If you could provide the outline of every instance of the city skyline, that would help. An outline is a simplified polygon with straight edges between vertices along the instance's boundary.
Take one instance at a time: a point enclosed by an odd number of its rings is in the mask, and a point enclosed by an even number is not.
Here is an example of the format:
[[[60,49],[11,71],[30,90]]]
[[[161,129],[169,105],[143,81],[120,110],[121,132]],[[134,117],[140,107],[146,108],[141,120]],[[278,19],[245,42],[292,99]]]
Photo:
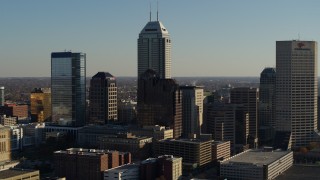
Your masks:
[[[170,31],[172,42],[172,76],[253,76],[258,77],[263,67],[275,67],[275,41],[280,40],[301,39],[306,40],[318,40],[320,35],[316,34],[320,28],[315,22],[318,14],[317,7],[318,2],[307,3],[299,1],[263,2],[227,2],[207,1],[200,3],[195,1],[173,2],[164,0],[159,2],[159,18]],[[0,46],[0,59],[3,64],[0,68],[0,77],[50,77],[50,52],[69,50],[75,52],[83,52],[87,54],[88,67],[87,78],[99,71],[109,71],[116,76],[136,76],[137,58],[137,35],[149,20],[149,1],[137,2],[124,1],[120,2],[97,2],[73,1],[60,3],[63,1],[45,2],[35,0],[31,2],[3,2],[0,8],[0,19],[3,24],[2,32],[3,36]],[[152,5],[152,20],[156,20],[156,1],[150,1]],[[75,11],[70,11],[70,7],[74,7]],[[35,64],[42,68],[35,68]]]

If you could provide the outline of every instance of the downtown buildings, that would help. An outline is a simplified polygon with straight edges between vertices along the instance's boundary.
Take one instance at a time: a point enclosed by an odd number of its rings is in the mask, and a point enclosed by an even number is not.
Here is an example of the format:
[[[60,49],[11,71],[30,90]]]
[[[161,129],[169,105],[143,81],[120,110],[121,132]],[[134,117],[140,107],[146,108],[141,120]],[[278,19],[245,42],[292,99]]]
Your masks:
[[[43,122],[47,122],[51,121],[51,90],[48,88],[35,88],[31,93],[30,97],[30,101],[31,117],[33,122],[39,122],[39,123]]]
[[[69,126],[76,127],[85,125],[86,99],[86,58],[86,54],[82,53],[62,52],[55,52],[51,54],[51,81],[52,103],[52,123],[62,126]]]

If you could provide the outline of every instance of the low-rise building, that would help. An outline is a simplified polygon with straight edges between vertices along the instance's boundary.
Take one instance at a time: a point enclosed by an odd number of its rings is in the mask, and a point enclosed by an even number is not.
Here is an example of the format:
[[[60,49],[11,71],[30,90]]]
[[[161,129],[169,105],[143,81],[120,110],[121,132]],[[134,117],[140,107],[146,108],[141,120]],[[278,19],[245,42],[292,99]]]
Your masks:
[[[249,180],[263,179],[264,180],[274,179],[280,174],[281,174],[291,167],[293,163],[293,151],[276,151],[252,150],[248,150],[229,158],[225,160],[220,163],[220,176],[224,178],[230,179]]]
[[[154,144],[153,148],[155,157],[156,156],[160,156],[164,154],[170,154],[174,156],[181,157],[182,157],[183,164],[185,167],[192,168],[201,167],[211,162],[212,162],[212,140],[192,139],[169,139],[165,140],[155,141]]]
[[[18,124],[18,119],[17,117],[13,117],[5,115],[1,115],[0,117],[1,123],[2,125],[7,126],[13,126]]]
[[[119,151],[113,151],[90,149],[75,148],[71,148],[64,151],[58,151],[54,152],[54,162],[55,172],[57,176],[62,177],[66,177],[66,179],[70,179],[85,180],[89,179],[92,180],[101,180],[103,177],[103,172],[108,169],[114,168],[119,166]],[[131,163],[131,161],[126,158],[125,162]]]
[[[39,170],[29,170],[23,169],[11,168],[13,169],[9,169],[1,171],[0,172],[0,179],[3,180],[39,180],[40,178]]]
[[[132,134],[139,136],[144,136],[153,137],[154,140],[158,140],[167,139],[173,138],[173,129],[171,129],[168,127],[156,125],[154,126],[145,126],[142,128],[138,127],[132,128],[130,128],[130,132],[132,132]]]

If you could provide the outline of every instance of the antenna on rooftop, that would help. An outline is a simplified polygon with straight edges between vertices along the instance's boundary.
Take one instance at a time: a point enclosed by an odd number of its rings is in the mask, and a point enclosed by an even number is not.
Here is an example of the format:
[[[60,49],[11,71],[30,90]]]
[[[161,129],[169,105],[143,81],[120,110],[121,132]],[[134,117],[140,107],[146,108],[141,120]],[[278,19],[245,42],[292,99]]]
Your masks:
[[[149,20],[151,23],[151,1],[149,4],[150,11],[149,14],[150,12],[149,16]]]
[[[159,21],[159,10],[158,12],[159,8],[158,6],[159,6],[158,0],[157,2],[157,21]]]

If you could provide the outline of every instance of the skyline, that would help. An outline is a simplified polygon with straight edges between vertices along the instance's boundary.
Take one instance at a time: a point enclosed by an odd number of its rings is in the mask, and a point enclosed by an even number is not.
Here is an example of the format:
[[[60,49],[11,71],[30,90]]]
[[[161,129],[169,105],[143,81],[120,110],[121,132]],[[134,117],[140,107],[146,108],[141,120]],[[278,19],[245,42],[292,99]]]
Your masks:
[[[149,20],[149,2],[152,4],[153,20],[156,20],[156,1],[103,1],[77,1],[73,0],[66,2],[60,0],[52,2],[43,2],[39,0],[24,2],[2,2],[0,8],[0,20],[3,26],[0,31],[2,35],[0,46],[0,77],[50,77],[50,53],[68,50],[75,52],[82,52],[87,54],[87,77],[91,77],[99,71],[106,71],[116,76],[137,76],[137,40],[140,32]],[[319,8],[320,2],[314,1],[285,1],[255,2],[251,1],[243,2],[232,1],[230,2],[204,1],[200,3],[196,1],[178,1],[160,0],[159,5],[159,19],[169,31],[172,42],[172,77],[213,76],[223,77],[228,76],[259,76],[264,67],[275,67],[275,49],[276,41],[298,39],[319,41],[319,35],[320,25],[316,23],[320,13]]]

